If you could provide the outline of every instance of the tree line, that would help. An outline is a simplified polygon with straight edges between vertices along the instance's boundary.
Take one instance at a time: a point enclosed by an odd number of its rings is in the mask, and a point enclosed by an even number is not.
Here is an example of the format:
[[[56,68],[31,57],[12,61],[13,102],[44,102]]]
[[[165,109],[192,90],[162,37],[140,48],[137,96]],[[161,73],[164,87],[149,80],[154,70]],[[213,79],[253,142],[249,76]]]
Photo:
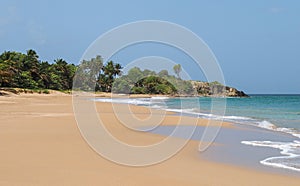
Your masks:
[[[130,69],[127,74],[122,76],[118,78],[114,81],[112,90],[114,93],[139,94],[157,94],[174,95],[178,94],[179,95],[195,95],[195,90],[192,85],[191,81],[183,80],[180,77],[181,67],[179,64],[174,66],[174,71],[177,77],[173,75],[169,75],[169,72],[166,70],[162,70],[158,73],[147,69],[143,70],[137,67]]]
[[[103,59],[99,56],[90,60],[83,60],[80,65],[69,64],[65,60],[60,58],[51,63],[45,61],[41,61],[36,51],[31,49],[24,53],[12,51],[5,51],[0,56],[0,87],[26,88],[29,89],[42,89],[65,90],[71,90],[73,86],[73,79],[77,70],[77,79],[86,87],[93,86],[95,91],[103,91],[110,92],[111,90],[112,84],[117,75],[120,75],[122,67],[120,64],[110,61],[106,64],[103,63]],[[80,73],[84,77],[83,79],[80,79]],[[93,74],[93,77],[87,76]],[[94,78],[96,82],[93,82]]]
[[[167,70],[163,70],[157,72],[146,69],[142,70],[137,67],[130,69],[127,74],[122,74],[122,66],[118,63],[111,61],[104,63],[103,58],[99,55],[89,60],[82,60],[79,65],[69,64],[65,60],[60,58],[51,63],[45,61],[41,61],[36,51],[31,49],[23,53],[12,51],[5,51],[0,56],[0,87],[7,87],[33,89],[72,90],[72,88],[76,90],[110,92],[132,94],[156,94],[179,95],[208,95],[213,94],[211,90],[217,86],[213,82],[203,86],[202,85],[195,89],[195,83],[191,81],[182,80],[180,76],[181,68],[180,64],[174,65],[173,70],[176,75],[170,75]],[[217,85],[223,89],[223,85]]]
[[[65,60],[61,59],[57,59],[51,64],[46,61],[39,60],[39,57],[35,50],[30,49],[26,53],[22,53],[13,51],[7,51],[3,52],[0,56],[0,87],[28,88],[29,89],[45,89],[64,90],[68,90],[72,88],[72,80],[74,76],[77,67],[73,64],[68,64]]]
[[[110,61],[104,64],[103,58],[99,55],[89,60],[83,60],[79,65],[69,64],[63,59],[59,58],[50,63],[46,61],[41,61],[36,51],[31,49],[24,53],[12,51],[5,51],[0,56],[0,87],[6,87],[34,89],[72,90],[74,84],[76,89],[95,91],[109,92],[113,91],[117,93],[146,94],[190,94],[193,90],[191,83],[180,79],[181,65],[174,65],[174,71],[177,77],[169,75],[167,70],[163,70],[158,73],[146,69],[142,71],[142,70],[136,67],[129,70],[128,74],[122,76],[122,66],[118,63]]]
[[[127,74],[122,74],[122,66],[119,64],[112,61],[107,62],[104,66],[101,56],[97,56],[89,60],[83,60],[78,67],[74,81],[74,90],[92,91],[111,92],[119,94],[164,94],[171,95],[180,94],[180,95],[184,94],[189,95],[194,94],[194,90],[192,85],[190,81],[185,81],[180,78],[181,67],[179,64],[175,65],[173,69],[176,76],[170,75],[167,70],[162,70],[159,72],[152,71],[148,69],[142,70],[137,67],[130,69]]]

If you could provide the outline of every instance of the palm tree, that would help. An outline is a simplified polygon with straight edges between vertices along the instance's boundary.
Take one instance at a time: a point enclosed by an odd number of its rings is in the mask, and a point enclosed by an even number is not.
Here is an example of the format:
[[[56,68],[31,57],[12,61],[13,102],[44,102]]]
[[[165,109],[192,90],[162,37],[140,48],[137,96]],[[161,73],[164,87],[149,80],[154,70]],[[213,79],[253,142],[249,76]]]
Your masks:
[[[175,65],[174,65],[173,69],[178,78],[180,79],[180,73],[182,69],[181,70],[181,65],[179,64]]]
[[[58,59],[54,60],[55,64],[54,65],[55,70],[57,74],[60,78],[60,84],[62,85],[63,89],[71,89],[72,87],[72,81],[75,71],[76,68],[75,65],[70,65],[64,60],[60,58],[61,59]]]
[[[118,62],[116,65],[115,63],[115,71],[114,69],[115,72],[114,73],[116,77],[117,75],[120,76],[121,75],[121,71],[122,67]]]
[[[27,50],[27,56],[28,56],[34,59],[38,59],[39,57],[36,52],[36,51],[32,49],[28,49],[30,50]]]
[[[41,79],[43,83],[44,88],[48,89],[50,88],[51,78],[50,80],[50,75],[51,71],[50,73],[51,67],[50,69],[51,65],[47,62],[41,62],[39,70]]]
[[[107,64],[102,67],[103,74],[100,74],[98,80],[99,86],[102,91],[110,92],[112,87],[112,85],[116,76],[120,75],[121,73],[122,66],[121,65],[117,63],[115,65],[113,61],[109,61]]]
[[[39,59],[38,61],[39,56],[37,55],[36,51],[35,51],[31,49],[27,50],[27,55],[25,61],[24,60],[23,65],[24,71],[29,71],[33,79],[33,80],[37,81],[42,78],[39,75]]]

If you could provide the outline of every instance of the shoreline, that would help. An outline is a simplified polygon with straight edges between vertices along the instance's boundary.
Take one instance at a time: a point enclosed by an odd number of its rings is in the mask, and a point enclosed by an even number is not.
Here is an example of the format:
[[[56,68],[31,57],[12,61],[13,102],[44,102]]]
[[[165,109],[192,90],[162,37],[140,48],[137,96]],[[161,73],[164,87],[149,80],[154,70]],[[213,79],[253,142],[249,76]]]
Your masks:
[[[289,157],[280,153],[282,152],[279,149],[267,147],[258,148],[253,146],[246,145],[242,142],[247,142],[255,139],[258,140],[271,140],[287,142],[295,140],[296,138],[284,133],[280,133],[252,126],[248,126],[236,124],[232,124],[234,127],[222,127],[218,135],[214,141],[214,145],[213,145],[203,152],[199,153],[199,157],[205,159],[209,161],[217,162],[230,165],[239,166],[245,168],[249,168],[255,170],[263,171],[269,173],[274,173],[286,175],[290,175],[299,177],[299,171],[292,170],[287,168],[270,166],[265,165],[260,162],[272,157]],[[170,133],[175,127],[171,125],[167,126],[162,126],[150,132],[152,133],[166,136],[170,135]],[[204,130],[204,126],[198,125],[191,139],[200,142]],[[179,135],[173,137],[186,139],[187,137],[184,133]],[[180,126],[183,131],[187,130],[188,126]],[[248,141],[242,141],[246,139]]]
[[[267,185],[299,185],[300,178],[296,177],[250,169],[238,166],[207,160],[199,156],[197,151],[198,141],[191,140],[180,152],[168,160],[156,165],[137,168],[118,165],[103,158],[92,150],[86,143],[79,132],[74,118],[71,95],[51,95],[47,96],[31,95],[21,95],[12,97],[0,97],[0,101],[3,106],[0,110],[1,124],[0,136],[1,154],[0,183],[7,185],[39,185],[43,184],[70,185],[81,185],[85,184],[98,185],[114,185],[118,184],[129,185],[135,184],[151,185],[155,184],[172,185],[180,184],[197,185],[253,185],[260,183]],[[163,139],[162,135],[135,133],[121,126],[112,112],[112,106],[108,103],[96,103],[98,112],[102,114],[101,119],[107,122],[107,127],[120,139],[128,143],[140,145],[153,143]],[[149,109],[136,106],[130,106],[134,113],[141,118],[145,118],[149,113]],[[174,115],[168,115],[163,124],[174,123],[180,118]],[[207,120],[199,120],[199,124],[204,125]],[[226,129],[232,130],[230,126]]]
[[[300,170],[298,167],[297,169],[299,163],[288,165],[284,163],[280,162],[272,162],[280,159],[287,160],[291,160],[295,161],[297,159],[292,159],[299,156],[298,153],[294,153],[292,149],[300,146],[299,137],[299,133],[296,134],[293,129],[276,127],[276,126],[264,120],[262,125],[258,125],[247,123],[236,123],[233,121],[227,120],[225,115],[223,120],[223,124],[222,128],[226,128],[229,127],[235,130],[239,126],[238,128],[243,128],[242,132],[245,133],[245,136],[250,136],[244,131],[255,129],[257,132],[253,134],[250,139],[246,139],[240,138],[237,142],[236,148],[240,148],[246,145],[251,146],[254,151],[259,151],[262,147],[269,150],[264,152],[270,156],[266,156],[261,153],[260,158],[256,158],[256,162],[252,160],[252,164],[256,164],[259,163],[260,166],[255,167],[272,172],[276,172],[280,173],[297,175]],[[198,117],[203,119],[207,119],[201,116],[196,113],[191,114],[190,112],[179,111],[178,109],[162,108],[153,107],[148,104],[147,108],[153,109],[164,110],[170,112],[179,117],[185,116],[186,117]],[[128,98],[125,102],[112,101],[113,104],[126,104],[142,106],[147,104],[138,102],[134,102],[128,101],[132,98]],[[275,134],[272,136],[279,136],[277,137],[271,137],[271,141],[267,138],[262,138],[259,134],[264,132]],[[149,132],[163,135],[167,137],[166,131],[162,130],[161,131],[155,129]],[[184,135],[176,136],[184,139],[188,138]],[[236,165],[242,165],[246,163],[241,162]],[[268,151],[277,152],[269,154]],[[243,159],[243,157],[241,156],[235,158]],[[251,164],[245,164],[247,165],[253,168]],[[205,125],[196,125],[200,127],[202,127]],[[289,139],[289,141],[282,140],[284,139]],[[279,137],[284,135],[283,139]],[[165,127],[157,126],[160,128],[164,128]],[[237,132],[235,135],[240,136]],[[199,141],[200,137],[195,140]],[[215,121],[213,118],[209,120]],[[227,141],[223,136],[223,140]],[[230,162],[234,164],[233,160]],[[219,159],[223,159],[220,156]],[[98,101],[101,102],[99,98]],[[182,133],[184,134],[184,130]],[[219,139],[219,143],[221,143]],[[256,140],[261,139],[258,141]]]

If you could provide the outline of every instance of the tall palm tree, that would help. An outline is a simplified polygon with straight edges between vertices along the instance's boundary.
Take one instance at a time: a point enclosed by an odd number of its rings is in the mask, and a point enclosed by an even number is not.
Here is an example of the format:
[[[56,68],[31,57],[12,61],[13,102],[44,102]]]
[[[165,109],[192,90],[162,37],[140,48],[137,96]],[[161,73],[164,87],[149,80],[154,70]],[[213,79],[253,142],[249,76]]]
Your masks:
[[[58,59],[54,60],[55,64],[55,68],[57,73],[60,77],[60,83],[63,87],[65,89],[71,89],[72,85],[72,79],[74,75],[75,71],[74,68],[75,68],[74,64],[73,66],[68,64],[66,61],[60,58],[61,59]]]
[[[98,79],[98,83],[100,87],[101,90],[102,88],[102,91],[110,92],[112,87],[112,85],[116,76],[121,74],[121,71],[122,67],[119,63],[115,64],[114,63],[113,61],[109,61],[107,64],[102,67],[103,74],[100,74]]]
[[[36,51],[32,49],[28,49],[30,50],[27,50],[27,56],[37,59],[40,57],[38,56]]]
[[[115,76],[117,76],[121,75],[121,71],[122,67],[118,62],[116,65],[115,63],[115,71],[114,69],[115,73],[114,71]]]
[[[50,73],[51,67],[50,69],[51,65],[47,62],[41,62],[39,72],[40,72],[40,76],[43,83],[44,88],[49,89],[50,87],[50,86],[51,81],[50,76],[51,71]]]
[[[173,69],[178,78],[180,79],[180,73],[182,69],[181,70],[181,66],[182,65],[178,64],[174,66]]]
[[[23,63],[23,71],[29,71],[32,77],[35,81],[39,81],[37,80],[41,79],[39,75],[39,59],[38,61],[39,56],[37,54],[35,50],[29,49],[28,51],[27,49],[27,54],[26,58]]]

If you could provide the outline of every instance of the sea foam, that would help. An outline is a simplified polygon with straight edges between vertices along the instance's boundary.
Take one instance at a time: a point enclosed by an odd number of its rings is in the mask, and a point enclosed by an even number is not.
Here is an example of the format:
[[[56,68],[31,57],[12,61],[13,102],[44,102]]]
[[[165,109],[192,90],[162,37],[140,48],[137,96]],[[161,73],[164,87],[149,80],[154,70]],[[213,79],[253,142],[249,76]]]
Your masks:
[[[294,136],[300,138],[300,133],[296,130],[292,128],[278,127],[274,124],[268,121],[264,120],[265,121],[257,122],[258,123],[258,127],[259,127],[275,131],[280,132],[281,132],[293,135]]]
[[[296,130],[292,128],[277,127],[276,125],[266,120],[262,120],[254,119],[249,117],[241,116],[225,116],[218,115],[211,113],[204,113],[199,110],[199,108],[171,108],[167,106],[165,102],[168,101],[169,97],[159,96],[153,96],[155,97],[147,98],[99,98],[95,99],[96,101],[103,102],[108,102],[124,104],[128,104],[145,106],[156,109],[164,109],[164,110],[178,113],[182,114],[186,114],[197,117],[208,119],[221,120],[229,122],[241,124],[254,126],[274,131],[287,133],[299,138],[300,138],[300,133]]]
[[[154,97],[150,98],[97,98],[96,101],[105,102],[119,103],[124,104],[129,104],[145,106],[156,109],[162,109],[182,114],[186,114],[197,117],[205,118],[207,119],[222,120],[230,122],[235,123],[254,126],[274,131],[286,133],[294,136],[300,139],[300,134],[297,130],[290,128],[278,127],[274,124],[269,121],[265,120],[260,120],[248,117],[242,116],[223,116],[210,113],[206,113],[200,112],[199,108],[180,108],[180,105],[178,105],[173,108],[167,107],[166,101],[168,101],[169,97]],[[266,159],[261,161],[262,164],[275,167],[288,169],[296,171],[300,171],[300,141],[286,142],[258,141],[241,141],[242,144],[262,147],[266,147],[275,148],[280,150],[283,156],[270,157]]]
[[[263,141],[243,141],[241,142],[242,144],[255,146],[262,147],[268,147],[278,149],[280,150],[280,153],[284,156],[269,157],[259,162],[263,164],[274,167],[289,169],[295,171],[299,171],[300,173],[300,141],[294,140],[296,141],[290,142],[283,142]]]

